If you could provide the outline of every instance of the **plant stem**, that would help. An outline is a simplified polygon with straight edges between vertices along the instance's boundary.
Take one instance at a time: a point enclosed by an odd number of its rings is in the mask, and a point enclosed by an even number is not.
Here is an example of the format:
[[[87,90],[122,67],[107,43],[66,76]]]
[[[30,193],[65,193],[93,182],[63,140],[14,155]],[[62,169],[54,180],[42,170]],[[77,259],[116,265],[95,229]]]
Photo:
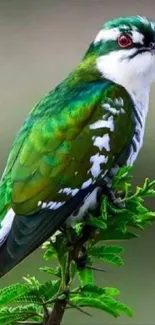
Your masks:
[[[54,306],[51,313],[47,317],[44,325],[60,325],[64,314],[67,306],[67,294],[66,297],[63,299],[57,298],[54,304]],[[67,287],[70,281],[70,270],[71,256],[71,252],[68,252],[68,254],[66,264],[65,279],[65,286]]]
[[[43,323],[41,322],[37,322],[33,321],[35,322],[31,321],[18,321],[17,324],[20,325],[43,325]]]
[[[73,249],[67,253],[66,265],[64,277],[62,287],[63,285],[62,291],[66,290],[70,284],[70,266],[72,261],[74,260],[75,262],[78,261],[80,255],[83,249],[85,243],[90,235],[90,229],[93,229],[89,226],[86,226],[83,231],[83,236],[79,239],[78,239],[76,243],[74,241]],[[59,296],[55,301],[54,306],[52,310],[49,314],[45,313],[45,316],[44,325],[60,325],[66,309],[69,302],[70,306],[72,304],[68,301],[68,297],[66,292],[66,298],[65,296],[62,300]],[[75,307],[78,309],[83,312],[81,308]]]
[[[55,303],[52,311],[48,318],[48,319],[45,323],[45,325],[60,325],[66,308],[67,304],[67,303],[66,299],[62,300],[56,300],[56,302]]]

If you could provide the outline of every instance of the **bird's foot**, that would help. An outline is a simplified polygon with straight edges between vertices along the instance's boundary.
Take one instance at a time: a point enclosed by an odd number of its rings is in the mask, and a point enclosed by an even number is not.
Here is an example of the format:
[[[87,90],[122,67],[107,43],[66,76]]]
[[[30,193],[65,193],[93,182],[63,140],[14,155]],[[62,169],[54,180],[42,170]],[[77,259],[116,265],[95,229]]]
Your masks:
[[[126,203],[122,202],[121,197],[117,197],[111,186],[110,186],[104,181],[101,185],[100,183],[101,189],[100,193],[101,197],[103,195],[107,196],[108,199],[110,203],[111,203],[117,207],[117,208],[121,209],[125,208],[125,204]]]
[[[76,265],[78,270],[82,270],[85,269],[87,262],[87,258],[88,258],[86,249],[84,248],[86,247],[82,247],[81,252],[80,250],[76,261]]]
[[[121,197],[116,197],[116,196],[113,190],[111,189],[109,189],[109,194],[107,195],[110,202],[111,203],[115,205],[118,209],[122,209],[125,208],[125,204],[126,203],[122,202]]]

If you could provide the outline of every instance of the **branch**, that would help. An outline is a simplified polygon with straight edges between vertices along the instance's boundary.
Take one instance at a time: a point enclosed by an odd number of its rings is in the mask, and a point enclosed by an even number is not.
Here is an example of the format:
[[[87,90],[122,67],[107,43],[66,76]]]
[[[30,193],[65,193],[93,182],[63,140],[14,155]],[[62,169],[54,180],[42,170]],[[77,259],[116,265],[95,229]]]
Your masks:
[[[56,300],[55,304],[54,305],[53,309],[47,320],[46,322],[45,320],[45,325],[60,325],[66,308],[67,304],[67,300],[65,299],[63,300]]]
[[[84,245],[90,236],[90,231],[91,227],[86,225],[83,229],[83,231],[82,235],[79,239],[75,241],[75,233],[74,236],[74,243],[72,243],[72,248],[73,249],[68,252],[68,256],[66,264],[65,277],[65,285],[66,289],[70,283],[70,265],[73,260],[77,263],[77,267],[78,267],[78,263],[81,260],[83,253],[85,257],[85,250]],[[64,292],[65,298],[61,299],[59,295],[55,300],[54,306],[51,313],[50,312],[48,316],[47,313],[44,318],[45,318],[44,325],[60,325],[68,303],[71,307],[71,303],[68,300],[68,291],[66,290],[66,293]],[[86,314],[88,314],[86,312],[76,306],[77,309],[82,312]],[[90,313],[89,316],[91,316]],[[73,303],[72,306],[73,308]],[[63,290],[64,291],[64,287]]]
[[[64,300],[59,298],[59,296],[55,301],[54,306],[51,313],[48,316],[46,313],[45,317],[45,320],[44,325],[60,325],[64,314],[67,306],[68,299],[68,295],[66,292]],[[71,256],[71,252],[68,252],[67,260],[66,264],[65,279],[65,286],[67,287],[70,281],[70,270]],[[64,285],[63,283],[62,285]]]
[[[103,273],[107,272],[107,271],[101,268],[91,266],[87,265],[86,268],[87,269],[89,269],[100,272],[105,272]]]
[[[43,323],[41,322],[25,321],[18,321],[18,323],[16,324],[21,325],[43,325]]]
[[[91,317],[93,316],[89,313],[85,311],[81,308],[75,304],[71,302],[67,303],[73,308],[77,309],[77,310],[86,315]]]

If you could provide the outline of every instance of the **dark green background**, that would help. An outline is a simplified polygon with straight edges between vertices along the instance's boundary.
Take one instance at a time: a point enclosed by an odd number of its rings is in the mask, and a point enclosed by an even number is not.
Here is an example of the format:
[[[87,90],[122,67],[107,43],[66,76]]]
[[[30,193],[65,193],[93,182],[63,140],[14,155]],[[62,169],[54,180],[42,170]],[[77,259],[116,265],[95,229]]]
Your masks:
[[[106,1],[90,0],[64,0],[60,1],[40,0],[0,0],[0,146],[1,150],[0,171],[2,172],[12,142],[16,133],[25,117],[36,102],[46,93],[64,78],[75,66],[83,55],[89,43],[96,35],[104,21],[122,15],[145,15],[155,19],[155,0],[134,0],[110,0]],[[107,274],[96,274],[96,281],[102,285],[118,287],[121,291],[121,298],[135,310],[135,315],[132,320],[125,317],[115,320],[101,312],[93,312],[95,318],[89,318],[74,311],[66,313],[64,324],[106,324],[110,325],[132,324],[136,325],[141,324],[155,324],[155,225],[143,233],[141,238],[124,244],[125,250],[125,267],[119,268],[106,266],[109,271]],[[154,102],[155,94],[155,85],[151,92],[150,109],[147,121],[144,145],[135,165],[134,176],[134,182],[140,184],[146,176],[155,179],[155,106]],[[28,273],[38,275],[38,267],[43,263],[39,249],[8,275],[0,281],[0,287],[19,280]],[[150,204],[151,210],[155,209],[155,204],[153,199]]]

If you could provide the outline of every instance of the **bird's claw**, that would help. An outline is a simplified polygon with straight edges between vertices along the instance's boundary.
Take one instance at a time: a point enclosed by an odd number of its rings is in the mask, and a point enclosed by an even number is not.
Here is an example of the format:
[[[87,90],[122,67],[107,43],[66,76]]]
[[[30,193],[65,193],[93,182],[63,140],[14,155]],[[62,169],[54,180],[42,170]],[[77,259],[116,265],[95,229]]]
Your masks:
[[[113,198],[113,199],[109,201],[112,203],[118,208],[120,209],[124,209],[125,207],[125,203],[123,202],[122,201],[120,197],[115,198],[117,197]]]
[[[101,195],[106,195],[110,203],[111,203],[117,207],[118,209],[122,209],[125,208],[125,203],[123,202],[122,201],[121,197],[116,197],[115,193],[111,187],[106,184],[108,183],[104,182],[105,183],[101,184],[101,190],[100,195],[103,196]]]

